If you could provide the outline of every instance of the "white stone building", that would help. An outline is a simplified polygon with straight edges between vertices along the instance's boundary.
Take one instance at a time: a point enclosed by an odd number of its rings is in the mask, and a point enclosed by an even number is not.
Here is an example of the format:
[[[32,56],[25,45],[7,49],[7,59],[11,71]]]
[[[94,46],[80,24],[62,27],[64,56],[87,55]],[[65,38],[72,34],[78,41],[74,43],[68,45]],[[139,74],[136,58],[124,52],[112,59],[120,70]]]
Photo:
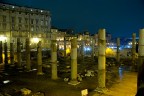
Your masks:
[[[50,35],[51,19],[50,12],[46,10],[44,10],[32,8],[17,6],[6,4],[0,3],[0,41],[7,41],[8,43],[13,42],[16,44],[17,37],[18,38],[20,38],[23,46],[24,46],[25,40],[25,38],[30,38],[30,43],[32,48],[36,47],[36,43],[40,40],[42,41],[42,46],[45,47],[50,47]]]

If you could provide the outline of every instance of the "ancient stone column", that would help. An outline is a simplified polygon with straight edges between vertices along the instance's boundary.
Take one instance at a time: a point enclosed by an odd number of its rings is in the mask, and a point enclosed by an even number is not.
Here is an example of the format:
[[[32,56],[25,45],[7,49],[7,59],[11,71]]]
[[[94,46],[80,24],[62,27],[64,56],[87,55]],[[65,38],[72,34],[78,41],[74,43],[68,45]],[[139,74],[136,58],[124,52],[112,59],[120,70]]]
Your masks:
[[[14,46],[12,41],[10,44],[10,62],[13,66],[14,64]]]
[[[2,41],[0,41],[0,63],[3,63],[3,55],[2,57],[3,50],[2,45]]]
[[[106,35],[105,29],[100,29],[98,32],[98,86],[95,91],[98,91],[103,92],[106,86],[105,87],[106,74],[106,70],[105,72],[106,68],[105,70],[106,62],[105,54],[106,46],[106,38],[105,33]]]
[[[120,49],[119,51],[120,45],[120,38],[117,38],[117,57],[116,55],[117,63],[121,62],[120,61]]]
[[[26,70],[28,71],[32,70],[31,69],[30,56],[30,42],[29,38],[26,38],[26,45],[25,43],[26,47]]]
[[[92,57],[94,60],[95,50],[95,41],[93,37],[92,39]]]
[[[66,62],[66,40],[64,36],[64,58]]]
[[[52,70],[51,68],[52,74],[51,78],[54,80],[58,79],[57,72],[57,51],[56,40],[52,40],[51,43],[51,64],[52,68],[51,66]]]
[[[21,67],[21,45],[20,38],[17,38],[17,68],[21,69],[22,65]]]
[[[137,89],[142,86],[140,85],[143,85],[144,82],[143,79],[144,70],[143,72],[144,68],[144,29],[140,29],[139,32],[139,44],[138,57],[138,62],[139,60],[138,65],[138,72],[137,85]]]
[[[7,42],[5,42],[4,45],[4,53],[5,57],[4,55],[5,59],[4,57],[5,66],[5,69],[9,68],[8,67],[8,59],[7,46]]]
[[[81,40],[81,52],[82,60],[84,60],[84,40]]]
[[[41,41],[39,41],[37,45],[38,46],[37,49],[37,75],[43,75],[42,68],[42,54]]]
[[[77,81],[77,39],[75,38],[71,40],[71,79],[69,83],[67,84],[76,85],[80,83]]]
[[[132,64],[133,70],[135,65],[135,60],[136,48],[136,33],[133,33],[132,36]]]
[[[59,51],[59,45],[60,43],[59,42],[61,41],[57,41],[57,51]]]

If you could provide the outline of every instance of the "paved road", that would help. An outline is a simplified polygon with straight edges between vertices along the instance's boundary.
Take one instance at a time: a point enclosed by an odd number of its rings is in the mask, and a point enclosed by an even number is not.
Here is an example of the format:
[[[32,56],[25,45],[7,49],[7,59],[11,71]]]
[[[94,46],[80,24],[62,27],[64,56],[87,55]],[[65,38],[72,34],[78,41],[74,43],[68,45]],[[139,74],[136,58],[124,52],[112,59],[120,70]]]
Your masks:
[[[116,82],[118,83],[116,83],[108,90],[109,91],[104,94],[96,94],[92,96],[135,96],[137,87],[137,73],[135,72],[130,72],[126,71],[124,72],[121,70],[119,70],[120,79]]]

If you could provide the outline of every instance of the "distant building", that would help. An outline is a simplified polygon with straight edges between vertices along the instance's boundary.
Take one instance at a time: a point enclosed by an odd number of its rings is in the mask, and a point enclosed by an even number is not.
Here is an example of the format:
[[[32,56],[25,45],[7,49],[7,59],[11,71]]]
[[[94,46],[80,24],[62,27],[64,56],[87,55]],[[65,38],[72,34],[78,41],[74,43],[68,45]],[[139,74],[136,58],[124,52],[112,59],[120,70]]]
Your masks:
[[[106,32],[106,44],[107,46],[111,45],[112,41],[112,35],[111,34]],[[93,35],[95,36],[94,37],[96,41],[96,46],[98,43],[98,33],[97,33]],[[113,44],[112,43],[112,45],[113,45]]]
[[[0,3],[0,35],[1,41],[5,41],[5,39],[8,43],[12,42],[16,43],[17,38],[21,38],[21,42],[25,42],[25,38],[28,38],[28,36],[31,40],[31,46],[36,45],[35,43],[36,43],[40,40],[42,41],[42,45],[43,47],[45,46],[49,47],[50,40],[50,35],[51,19],[50,12],[46,10],[44,10],[32,8],[25,7],[12,5],[8,4],[4,4]]]
[[[71,48],[71,44],[70,40],[76,36],[73,34],[73,30],[71,29],[59,29],[53,26],[51,28],[51,40],[57,40],[57,44],[59,49],[64,49],[64,41],[66,44],[66,48]]]

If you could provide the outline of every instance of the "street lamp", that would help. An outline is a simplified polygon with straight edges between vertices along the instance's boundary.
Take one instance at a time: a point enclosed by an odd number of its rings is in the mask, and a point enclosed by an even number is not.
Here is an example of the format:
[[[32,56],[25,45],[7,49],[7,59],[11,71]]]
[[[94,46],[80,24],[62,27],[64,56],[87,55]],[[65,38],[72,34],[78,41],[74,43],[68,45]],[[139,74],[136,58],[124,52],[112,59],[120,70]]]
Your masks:
[[[6,41],[7,39],[8,38],[2,35],[0,37],[0,41]]]
[[[38,38],[32,38],[31,41],[33,43],[37,43],[41,40]]]
[[[34,46],[31,48],[35,48],[37,45],[37,44],[40,40],[40,38],[34,37],[35,38],[31,38],[31,44],[29,45]]]

